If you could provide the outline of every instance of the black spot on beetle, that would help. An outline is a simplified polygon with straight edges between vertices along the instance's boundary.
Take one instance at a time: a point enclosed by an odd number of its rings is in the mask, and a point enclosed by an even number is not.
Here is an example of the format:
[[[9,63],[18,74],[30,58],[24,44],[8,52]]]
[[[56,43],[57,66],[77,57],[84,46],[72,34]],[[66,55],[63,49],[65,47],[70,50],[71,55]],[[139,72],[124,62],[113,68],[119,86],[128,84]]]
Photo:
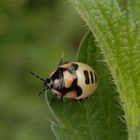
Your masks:
[[[91,81],[91,83],[94,83],[93,73],[90,71]]]
[[[52,80],[58,79],[62,78],[62,74],[65,70],[63,68],[59,67],[51,77]]]
[[[87,70],[85,70],[83,71],[85,78],[85,83],[88,84],[90,83],[89,76],[89,74]]]
[[[77,68],[78,70],[78,65],[74,63],[72,63],[73,66],[76,72]]]
[[[77,97],[81,95],[82,94],[82,90],[81,87],[77,86],[76,86],[75,90],[77,93]]]
[[[77,77],[73,82],[70,88],[67,88],[63,87],[62,89],[58,90],[58,91],[62,93],[63,96],[67,94],[68,92],[72,91],[76,91],[77,95],[77,97],[81,95],[82,94],[82,90],[77,84]]]

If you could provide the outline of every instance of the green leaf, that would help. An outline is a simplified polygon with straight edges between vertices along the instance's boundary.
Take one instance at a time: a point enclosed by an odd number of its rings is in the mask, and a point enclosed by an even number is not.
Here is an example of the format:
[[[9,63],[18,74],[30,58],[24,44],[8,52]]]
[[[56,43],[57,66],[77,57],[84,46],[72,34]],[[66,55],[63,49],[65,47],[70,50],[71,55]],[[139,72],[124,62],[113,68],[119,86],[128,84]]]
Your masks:
[[[98,81],[98,87],[96,91],[92,96],[85,100],[81,101],[64,100],[63,104],[59,99],[53,103],[50,107],[50,109],[55,117],[56,122],[52,122],[52,128],[55,135],[57,139],[62,140],[118,140],[127,140],[127,129],[124,117],[124,113],[116,90],[116,86],[113,83],[112,78],[109,71],[104,58],[99,48],[96,46],[95,41],[91,33],[88,33],[83,39],[80,46],[77,59],[78,61],[87,63],[95,69],[97,73]],[[52,96],[48,93],[46,98],[48,103],[50,103]]]
[[[136,4],[134,1],[130,0],[127,5],[123,6],[123,8],[118,4],[116,0],[69,0],[81,16],[85,21],[89,28],[93,33],[97,43],[105,57],[106,62],[113,77],[115,83],[120,94],[121,100],[124,104],[123,105],[124,110],[126,115],[125,115],[128,126],[129,135],[129,139],[132,140],[140,139],[138,130],[140,122],[140,94],[139,96],[140,90],[140,51],[139,42],[140,44],[139,37],[139,28],[136,21],[140,14],[140,9],[137,4],[140,1],[136,0]],[[121,0],[117,0],[121,2],[119,3],[124,2]]]

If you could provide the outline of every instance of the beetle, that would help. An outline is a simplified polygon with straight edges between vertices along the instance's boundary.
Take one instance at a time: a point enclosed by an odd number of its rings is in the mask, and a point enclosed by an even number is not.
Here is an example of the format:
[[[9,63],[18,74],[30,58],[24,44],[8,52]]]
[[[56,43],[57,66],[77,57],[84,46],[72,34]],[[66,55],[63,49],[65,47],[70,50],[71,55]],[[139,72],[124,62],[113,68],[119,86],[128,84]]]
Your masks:
[[[30,71],[30,73],[44,82],[44,87],[46,88],[42,91],[48,90],[52,91],[52,94],[55,95],[53,99],[52,98],[52,102],[58,97],[62,98],[61,99],[65,98],[77,100],[84,99],[89,97],[95,92],[97,85],[97,77],[94,69],[88,65],[84,63],[78,62],[60,62],[59,66],[55,69],[53,71],[48,78],[44,79],[34,73]],[[42,93],[41,91],[40,94]]]

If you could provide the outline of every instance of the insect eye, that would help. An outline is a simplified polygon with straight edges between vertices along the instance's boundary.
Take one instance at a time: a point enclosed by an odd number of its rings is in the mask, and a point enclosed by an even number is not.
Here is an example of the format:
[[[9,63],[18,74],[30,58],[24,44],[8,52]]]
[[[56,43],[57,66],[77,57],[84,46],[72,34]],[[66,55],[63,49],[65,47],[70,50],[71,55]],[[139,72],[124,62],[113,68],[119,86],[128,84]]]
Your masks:
[[[47,78],[45,82],[44,81],[44,86],[49,87],[47,88],[51,88],[51,82],[50,78]]]

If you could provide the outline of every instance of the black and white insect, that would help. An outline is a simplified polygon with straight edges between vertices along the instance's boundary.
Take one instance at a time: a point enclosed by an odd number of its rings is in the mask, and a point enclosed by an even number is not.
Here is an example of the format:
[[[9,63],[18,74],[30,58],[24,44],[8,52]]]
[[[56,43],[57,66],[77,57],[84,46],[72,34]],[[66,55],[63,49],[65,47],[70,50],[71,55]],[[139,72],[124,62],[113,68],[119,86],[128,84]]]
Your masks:
[[[52,94],[56,96],[54,98],[53,100],[57,97],[61,98],[61,99],[65,98],[77,100],[82,99],[84,99],[91,96],[95,91],[97,86],[97,77],[94,69],[88,65],[80,62],[68,62],[66,63],[62,63],[55,69],[53,71],[47,79],[40,78],[40,77],[32,72],[29,72],[33,75],[43,81],[45,89],[42,91],[48,90],[52,91]]]

